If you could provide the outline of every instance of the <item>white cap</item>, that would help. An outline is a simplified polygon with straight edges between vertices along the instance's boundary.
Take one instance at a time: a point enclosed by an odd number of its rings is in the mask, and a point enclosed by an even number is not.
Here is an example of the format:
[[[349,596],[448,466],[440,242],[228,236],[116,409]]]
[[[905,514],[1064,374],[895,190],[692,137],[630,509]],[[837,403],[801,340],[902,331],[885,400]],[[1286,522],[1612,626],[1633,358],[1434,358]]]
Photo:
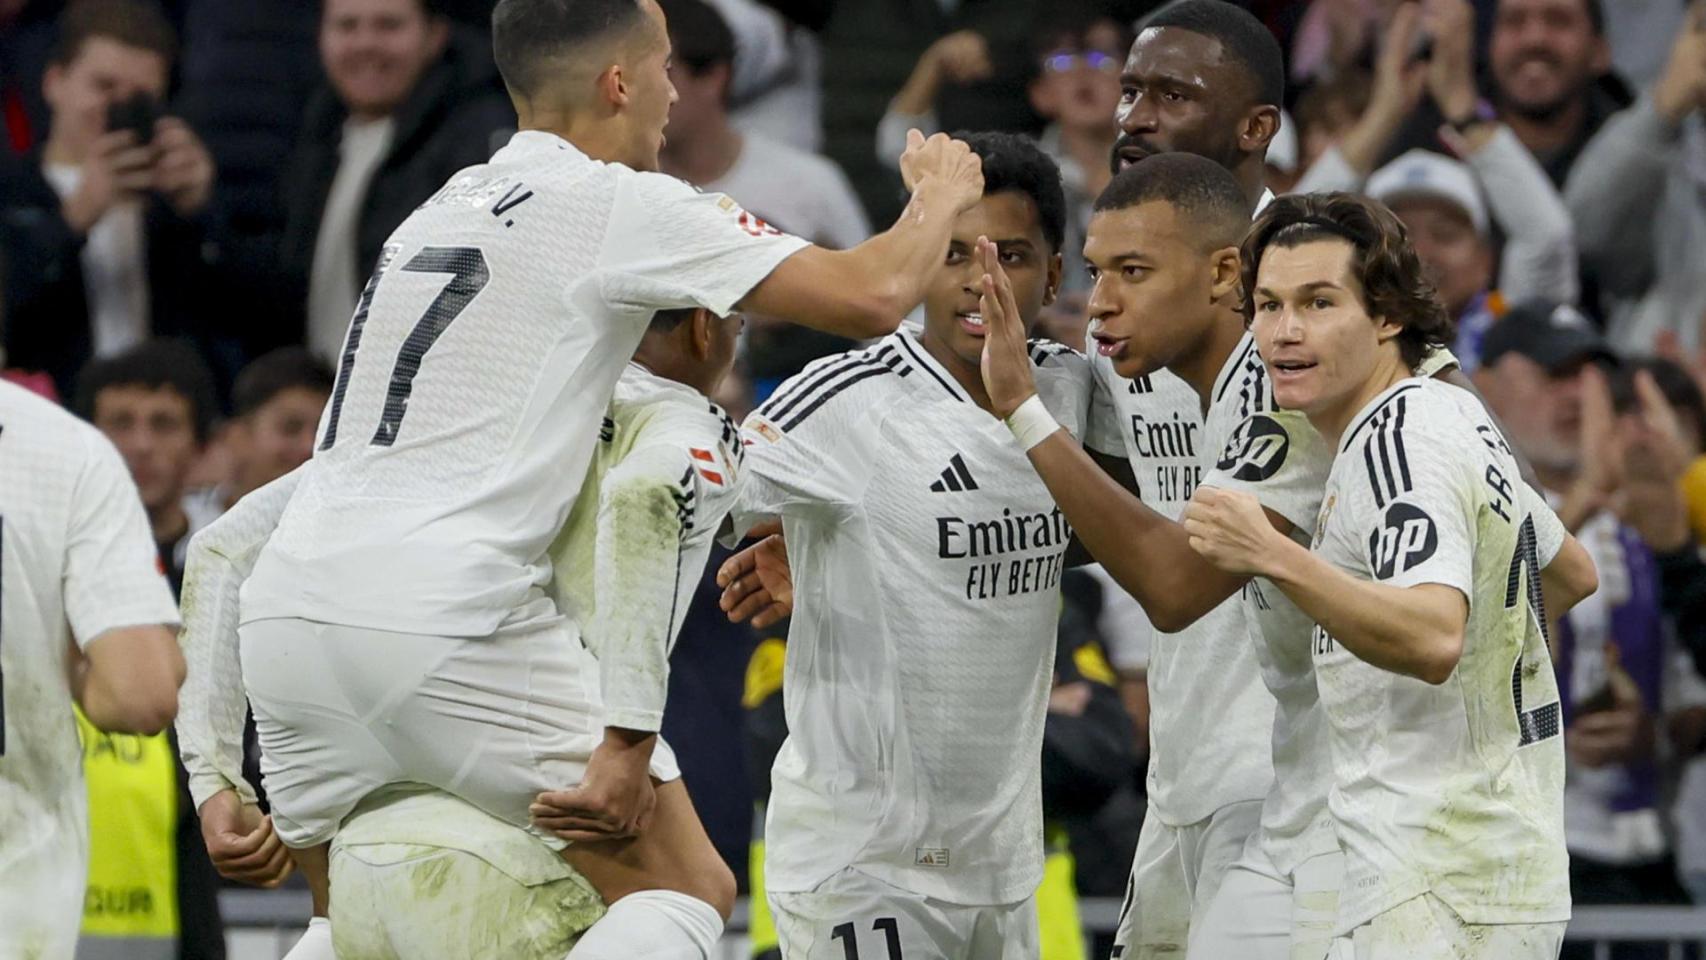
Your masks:
[[[1413,149],[1376,171],[1367,181],[1364,192],[1370,197],[1388,205],[1408,197],[1425,197],[1443,200],[1463,210],[1479,234],[1485,235],[1488,231],[1488,216],[1475,175],[1467,165],[1438,153],[1421,149]]]

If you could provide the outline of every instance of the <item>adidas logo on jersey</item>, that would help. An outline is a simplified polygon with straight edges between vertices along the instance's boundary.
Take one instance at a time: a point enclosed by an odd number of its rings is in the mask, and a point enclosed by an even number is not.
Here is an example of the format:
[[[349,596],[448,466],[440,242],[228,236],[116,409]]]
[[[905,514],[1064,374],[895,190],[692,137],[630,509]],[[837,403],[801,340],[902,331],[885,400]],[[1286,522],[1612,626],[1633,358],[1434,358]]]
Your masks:
[[[930,867],[945,868],[950,865],[950,848],[930,848],[920,847],[915,849],[915,865]]]
[[[943,470],[939,478],[930,485],[929,489],[933,492],[960,492],[978,490],[979,486],[969,472],[960,454],[955,453],[951,458],[949,467]]]

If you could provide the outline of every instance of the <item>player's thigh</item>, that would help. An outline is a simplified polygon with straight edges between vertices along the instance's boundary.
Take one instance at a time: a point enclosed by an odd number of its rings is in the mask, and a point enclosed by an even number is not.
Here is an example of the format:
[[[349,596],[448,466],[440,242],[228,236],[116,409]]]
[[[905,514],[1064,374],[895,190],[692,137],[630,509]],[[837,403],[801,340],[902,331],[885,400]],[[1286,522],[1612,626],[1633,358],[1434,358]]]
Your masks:
[[[1243,857],[1248,843],[1260,830],[1261,801],[1246,801],[1223,806],[1203,822],[1181,830],[1181,846],[1188,886],[1192,897],[1191,923],[1200,922],[1229,869]]]
[[[261,769],[279,836],[289,847],[307,848],[330,840],[342,820],[367,793],[395,779],[398,771],[391,757],[369,731],[364,712],[370,708],[369,680],[348,662],[353,651],[338,648],[363,638],[347,635],[345,628],[293,619],[255,621],[240,628],[240,651],[243,680],[254,717],[261,753]],[[393,683],[408,685],[414,677],[406,663],[392,665]]]
[[[1191,896],[1180,841],[1180,830],[1163,824],[1150,809],[1140,833],[1121,917],[1116,933],[1113,957],[1117,960],[1150,960],[1159,956],[1175,960],[1186,948],[1191,916]]]
[[[562,960],[578,937],[605,912],[596,892],[582,878],[572,877],[525,885],[470,853],[416,844],[375,844],[336,849],[333,855],[333,938],[340,960],[427,960],[487,956],[529,960]]]
[[[809,892],[770,892],[769,899],[783,960],[957,960],[976,956],[969,952],[978,921],[977,909],[938,904],[916,894],[891,886],[850,868],[839,872]],[[1009,954],[991,953],[997,960]]]
[[[1291,882],[1259,857],[1241,861],[1226,871],[1211,902],[1191,926],[1186,960],[1217,960],[1234,957],[1252,960],[1287,960],[1291,955],[1292,916],[1294,893]]]
[[[698,898],[726,913],[733,904],[735,880],[706,833],[682,781],[678,779],[656,785],[656,804],[649,824],[638,837],[622,840],[570,843],[560,854],[610,903],[632,892],[653,889],[675,890]]]
[[[1338,906],[1344,871],[1344,855],[1336,851],[1310,858],[1297,866],[1293,873],[1293,894],[1291,924],[1291,960],[1321,960],[1328,955],[1337,921]]]

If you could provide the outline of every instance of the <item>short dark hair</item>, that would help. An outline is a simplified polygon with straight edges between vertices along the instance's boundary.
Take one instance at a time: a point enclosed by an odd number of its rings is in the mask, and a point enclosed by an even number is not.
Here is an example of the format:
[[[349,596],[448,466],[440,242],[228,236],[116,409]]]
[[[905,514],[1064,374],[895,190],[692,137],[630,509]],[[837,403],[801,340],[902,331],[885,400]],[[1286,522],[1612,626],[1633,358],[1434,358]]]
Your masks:
[[[172,25],[158,5],[150,0],[77,0],[65,9],[58,22],[59,35],[51,51],[49,62],[63,66],[76,58],[90,39],[107,38],[126,46],[156,53],[170,65],[176,55],[177,37]]]
[[[1618,414],[1639,411],[1639,402],[1634,383],[1636,375],[1643,371],[1649,373],[1666,401],[1682,419],[1697,446],[1706,446],[1706,398],[1692,375],[1674,361],[1661,357],[1654,356],[1628,359],[1609,370],[1611,393]]]
[[[1172,152],[1149,156],[1117,173],[1093,203],[1093,212],[1118,211],[1154,201],[1168,203],[1204,230],[1203,238],[1208,249],[1237,244],[1249,224],[1249,200],[1235,177],[1218,163],[1196,154]]]
[[[1038,10],[1030,30],[1032,52],[1039,59],[1059,50],[1062,41],[1077,45],[1096,27],[1105,23],[1111,25],[1119,32],[1121,47],[1119,55],[1123,58],[1133,39],[1131,21],[1122,19],[1099,5],[1080,0],[1064,3],[1051,3]]]
[[[952,135],[963,142],[981,159],[985,196],[1006,192],[1018,192],[1029,196],[1036,205],[1040,226],[1045,240],[1053,252],[1059,252],[1065,233],[1066,204],[1059,167],[1031,138],[1015,133],[988,131],[961,132]]]
[[[666,333],[672,332],[682,324],[689,321],[695,313],[697,308],[691,307],[659,310],[654,313],[649,325],[649,332]]]
[[[673,60],[696,75],[720,64],[733,64],[736,48],[734,37],[726,21],[717,10],[701,0],[659,0],[660,7],[664,11],[671,40]]]
[[[330,395],[334,386],[334,375],[331,367],[302,346],[287,346],[270,351],[245,366],[236,378],[232,392],[234,416],[242,417],[254,412],[285,390],[299,387]]]
[[[1251,13],[1225,0],[1176,0],[1151,14],[1138,24],[1139,32],[1152,28],[1176,28],[1212,38],[1219,42],[1225,58],[1246,72],[1256,104],[1279,106],[1283,103],[1285,90],[1284,60],[1278,41],[1265,25]]]
[[[564,59],[585,44],[633,27],[643,19],[643,13],[637,0],[499,0],[493,9],[491,27],[494,60],[505,83],[512,91],[528,96],[537,91],[546,78],[552,62]]]
[[[1311,242],[1336,240],[1349,243],[1353,248],[1350,270],[1362,290],[1362,302],[1369,315],[1400,323],[1403,329],[1396,337],[1403,361],[1410,370],[1420,365],[1430,351],[1451,341],[1454,323],[1427,278],[1402,222],[1380,202],[1350,193],[1335,192],[1283,196],[1269,203],[1251,227],[1241,248],[1246,323],[1254,317],[1253,297],[1260,260],[1269,247],[1294,248]]]
[[[1596,36],[1601,37],[1605,36],[1605,20],[1604,7],[1600,0],[1582,0],[1584,11],[1590,23],[1591,28]],[[1495,4],[1494,11],[1495,18],[1500,4]]]
[[[74,407],[79,416],[93,423],[97,399],[101,392],[111,388],[136,386],[151,390],[170,388],[189,402],[197,441],[205,443],[210,434],[218,402],[212,374],[198,351],[186,340],[154,337],[113,356],[95,359],[86,365],[78,376]]]

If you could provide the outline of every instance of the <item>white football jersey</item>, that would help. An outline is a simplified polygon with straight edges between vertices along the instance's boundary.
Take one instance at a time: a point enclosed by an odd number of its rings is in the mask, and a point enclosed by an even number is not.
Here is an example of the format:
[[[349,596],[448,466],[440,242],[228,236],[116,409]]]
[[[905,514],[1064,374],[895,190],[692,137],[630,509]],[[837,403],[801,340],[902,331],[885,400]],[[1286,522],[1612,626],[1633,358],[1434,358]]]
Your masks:
[[[669,655],[704,570],[719,527],[734,504],[743,451],[737,427],[722,409],[691,387],[658,376],[631,362],[619,380],[582,493],[550,552],[563,611],[580,624],[583,640],[599,662],[604,725],[640,730],[659,730],[668,686]]]
[[[1283,873],[1291,874],[1304,860],[1339,849],[1327,799],[1333,774],[1325,716],[1321,709],[1310,648],[1315,622],[1270,580],[1254,577],[1242,591],[1244,610],[1264,682],[1277,703],[1272,738],[1273,785],[1264,799],[1259,841],[1270,862]],[[1205,485],[1247,492],[1291,523],[1293,540],[1309,546],[1333,459],[1333,449],[1300,412],[1274,409],[1254,415],[1236,429],[1215,468],[1202,480]],[[1449,350],[1435,350],[1417,370],[1417,376],[1429,376],[1458,363]]]
[[[1180,632],[1153,635],[1148,671],[1151,755],[1148,773],[1148,802],[1162,822],[1174,827],[1195,823],[1230,803],[1263,799],[1274,777],[1269,750],[1276,703],[1263,685],[1240,599],[1233,596]],[[1271,390],[1253,340],[1246,334],[1217,377],[1206,419],[1196,392],[1166,370],[1135,381],[1118,376],[1108,358],[1095,356],[1089,361],[1096,381],[1086,444],[1104,454],[1128,457],[1138,481],[1139,497],[1163,516],[1177,521],[1196,486],[1216,464],[1238,426],[1252,414],[1272,409]]]
[[[781,234],[722,195],[704,194],[673,178],[594,161],[553,134],[523,130],[487,164],[460,171],[391,235],[357,306],[308,470],[242,592],[243,622],[287,616],[381,630],[474,637],[552,614],[546,550],[567,517],[598,440],[598,429],[618,378],[656,309],[699,306],[723,315],[805,241]]]
[[[1571,910],[1562,811],[1564,764],[1559,697],[1545,634],[1539,571],[1555,556],[1566,536],[1555,514],[1522,480],[1506,442],[1474,396],[1431,379],[1407,379],[1386,390],[1359,412],[1338,447],[1314,537],[1319,555],[1356,577],[1402,587],[1436,583],[1456,588],[1469,602],[1462,659],[1445,683],[1435,685],[1365,664],[1318,627],[1312,644],[1319,692],[1328,721],[1335,775],[1329,802],[1347,858],[1338,928],[1347,931],[1405,900],[1431,891],[1470,924],[1543,923],[1567,920]]]
[[[766,834],[766,882],[770,890],[805,893],[847,866],[914,893],[962,905],[1009,904],[1031,896],[1041,879],[1043,834],[1039,758],[1056,641],[1059,585],[1071,528],[1004,423],[980,408],[905,329],[864,350],[819,360],[787,382],[745,422],[746,474],[735,512],[736,530],[779,517],[784,526],[795,589],[783,684],[789,734],[774,764]],[[1080,435],[1089,389],[1085,360],[1067,347],[1037,342],[1032,349],[1040,395],[1057,420]]]
[[[80,917],[88,854],[87,800],[69,676],[70,644],[82,649],[111,629],[152,625],[176,626],[178,617],[139,494],[118,452],[95,428],[22,388],[0,381],[0,955],[56,955],[67,935],[74,939]]]

